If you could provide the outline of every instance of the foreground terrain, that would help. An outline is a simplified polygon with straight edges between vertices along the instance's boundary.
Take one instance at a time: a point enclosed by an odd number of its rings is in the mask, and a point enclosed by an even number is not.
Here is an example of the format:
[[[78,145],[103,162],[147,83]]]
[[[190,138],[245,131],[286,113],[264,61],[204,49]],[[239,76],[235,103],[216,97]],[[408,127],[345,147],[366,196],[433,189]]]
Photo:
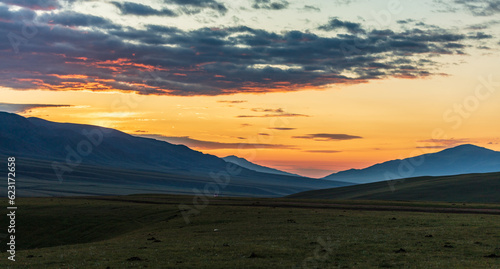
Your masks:
[[[179,210],[179,203],[193,208],[193,197],[164,195],[136,195],[132,196],[60,198],[18,198],[16,262],[7,261],[7,254],[3,248],[0,260],[0,268],[289,268],[500,268],[500,204],[473,204],[388,202],[227,198],[208,199],[208,206],[189,216]],[[206,202],[198,200],[201,205]]]

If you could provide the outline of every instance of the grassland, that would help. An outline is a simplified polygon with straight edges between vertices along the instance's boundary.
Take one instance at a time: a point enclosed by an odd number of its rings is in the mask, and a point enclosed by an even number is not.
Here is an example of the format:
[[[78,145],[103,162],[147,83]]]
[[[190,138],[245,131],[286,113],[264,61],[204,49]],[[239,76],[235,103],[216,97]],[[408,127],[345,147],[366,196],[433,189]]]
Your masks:
[[[470,174],[450,176],[432,177],[422,177],[379,182],[351,186],[331,189],[326,189],[311,191],[290,195],[289,197],[305,199],[328,199],[349,200],[353,199],[366,200],[383,200],[396,201],[400,200],[421,201],[453,202],[478,203],[500,203],[500,173],[486,173],[484,174]]]
[[[226,268],[500,268],[500,225],[499,204],[463,204],[310,200],[223,198],[211,199],[208,206],[189,218],[190,224],[186,223],[178,204],[192,205],[193,198],[188,196],[134,195],[135,196],[62,198],[17,198],[17,262],[8,261],[5,251],[0,256],[0,268]],[[453,213],[437,213],[398,211],[389,209],[377,210],[379,206],[399,208],[452,208],[459,211]],[[459,210],[476,208],[494,210],[490,214],[464,213]]]

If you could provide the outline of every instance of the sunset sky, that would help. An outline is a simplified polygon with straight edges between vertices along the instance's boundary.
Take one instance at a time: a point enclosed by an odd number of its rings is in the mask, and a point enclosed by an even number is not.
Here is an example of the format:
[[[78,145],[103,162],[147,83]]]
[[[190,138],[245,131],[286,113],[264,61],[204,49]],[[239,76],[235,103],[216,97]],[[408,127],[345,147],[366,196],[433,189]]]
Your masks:
[[[369,0],[194,0],[112,1],[2,0],[0,6],[0,110],[53,121],[92,124],[113,128],[129,133],[186,145],[196,150],[219,156],[236,155],[259,164],[311,177],[323,177],[333,172],[354,168],[362,168],[384,161],[434,152],[464,143],[470,143],[500,151],[500,0],[431,0],[425,1]]]

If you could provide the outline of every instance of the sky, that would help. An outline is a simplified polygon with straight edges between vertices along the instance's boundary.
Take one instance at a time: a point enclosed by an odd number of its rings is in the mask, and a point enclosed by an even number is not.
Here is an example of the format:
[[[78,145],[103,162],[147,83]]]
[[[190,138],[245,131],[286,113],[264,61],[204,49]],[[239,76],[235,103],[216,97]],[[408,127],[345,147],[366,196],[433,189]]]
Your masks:
[[[255,163],[311,177],[322,177],[338,171],[363,168],[380,162],[424,154],[467,143],[500,150],[500,32],[500,0],[439,0],[417,1],[380,0],[159,0],[155,1],[1,0],[0,8],[0,110],[53,121],[100,125],[133,134],[185,145],[202,152],[219,156],[237,155]]]

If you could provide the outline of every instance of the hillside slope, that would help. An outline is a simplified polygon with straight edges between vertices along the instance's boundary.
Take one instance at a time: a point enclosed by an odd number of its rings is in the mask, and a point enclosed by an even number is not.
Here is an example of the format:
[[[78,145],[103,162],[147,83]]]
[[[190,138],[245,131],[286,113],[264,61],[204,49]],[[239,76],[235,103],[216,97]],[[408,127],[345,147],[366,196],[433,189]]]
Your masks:
[[[287,196],[291,198],[316,199],[336,199],[381,200],[428,201],[457,202],[500,203],[500,173],[488,173],[484,174],[470,174],[450,176],[434,177],[423,177],[365,184],[333,189],[328,189],[304,192]]]

